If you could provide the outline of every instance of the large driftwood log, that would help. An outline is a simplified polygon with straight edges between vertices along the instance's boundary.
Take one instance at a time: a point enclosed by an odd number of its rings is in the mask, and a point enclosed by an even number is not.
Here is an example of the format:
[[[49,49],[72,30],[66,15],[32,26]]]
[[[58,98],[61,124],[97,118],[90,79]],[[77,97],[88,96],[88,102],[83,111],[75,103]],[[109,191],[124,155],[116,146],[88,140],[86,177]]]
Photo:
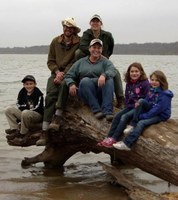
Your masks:
[[[31,158],[24,158],[21,165],[28,165],[39,162],[44,162],[46,167],[63,167],[63,164],[73,155],[77,152],[87,153],[92,152],[97,153],[104,152],[110,155],[111,159],[111,163],[120,160],[125,163],[130,164],[173,184],[178,185],[178,120],[171,119],[166,122],[162,122],[158,124],[148,127],[133,146],[131,151],[127,152],[110,148],[101,147],[97,146],[97,143],[106,137],[109,128],[111,124],[106,121],[106,119],[100,120],[96,120],[94,116],[91,112],[88,107],[87,107],[76,100],[70,103],[61,120],[60,128],[58,132],[49,132],[49,141],[42,153]],[[22,140],[15,139],[11,141],[8,141],[9,145],[22,146],[24,147],[34,145],[39,138],[40,134],[41,133],[37,132],[26,136],[27,137]]]
[[[129,196],[131,200],[168,200],[168,198],[167,197],[148,190],[133,182],[130,177],[124,174],[121,169],[116,168],[102,163],[100,161],[100,163],[105,171],[115,178],[119,184],[120,185],[124,187]]]

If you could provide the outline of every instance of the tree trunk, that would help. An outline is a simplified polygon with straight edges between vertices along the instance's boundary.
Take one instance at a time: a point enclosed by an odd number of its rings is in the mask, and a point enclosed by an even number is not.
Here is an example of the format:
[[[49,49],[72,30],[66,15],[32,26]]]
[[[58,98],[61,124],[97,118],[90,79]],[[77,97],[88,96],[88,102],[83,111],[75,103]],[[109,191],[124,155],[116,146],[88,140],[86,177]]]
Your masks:
[[[75,100],[69,102],[68,107],[61,119],[60,128],[58,132],[49,132],[48,137],[49,137],[49,141],[42,153],[31,158],[24,158],[21,165],[28,165],[39,162],[44,162],[46,167],[55,167],[62,168],[64,163],[73,155],[77,152],[87,153],[90,152],[98,153],[103,152],[109,154],[111,158],[111,163],[116,161],[121,160],[125,163],[130,164],[173,184],[178,185],[178,120],[171,119],[166,122],[162,122],[158,124],[147,127],[139,138],[130,151],[123,151],[112,148],[108,148],[97,146],[97,143],[105,138],[111,124],[104,119],[100,120],[96,119],[87,106],[84,105],[75,99]],[[24,147],[34,145],[39,138],[41,132],[34,132],[22,139],[22,140],[15,138],[14,140],[8,141],[9,145],[20,146]]]

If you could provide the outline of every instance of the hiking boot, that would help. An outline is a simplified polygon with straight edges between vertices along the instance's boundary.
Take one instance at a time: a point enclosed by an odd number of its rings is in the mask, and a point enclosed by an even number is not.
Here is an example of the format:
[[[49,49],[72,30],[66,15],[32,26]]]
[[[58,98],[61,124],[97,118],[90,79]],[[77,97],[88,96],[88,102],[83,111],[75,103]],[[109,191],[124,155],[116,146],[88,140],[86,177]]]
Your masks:
[[[61,116],[55,115],[54,116],[54,117],[52,121],[49,126],[49,129],[54,129],[52,130],[58,131],[60,126],[60,122]]]
[[[42,131],[41,135],[39,140],[36,141],[36,146],[45,146],[47,143],[47,133],[49,132],[45,131]]]
[[[97,112],[94,114],[97,119],[102,119],[104,116],[105,115],[101,112]]]
[[[8,140],[12,140],[16,137],[22,137],[24,135],[20,134],[20,132],[21,131],[17,130],[16,131],[6,136],[6,137]]]
[[[8,135],[13,133],[17,131],[17,129],[6,129],[5,131],[6,135],[7,133]]]
[[[130,151],[131,149],[122,141],[120,141],[118,142],[114,144],[113,143],[113,147],[119,150],[121,150]]]
[[[113,114],[108,114],[105,116],[107,121],[112,121],[113,119]]]

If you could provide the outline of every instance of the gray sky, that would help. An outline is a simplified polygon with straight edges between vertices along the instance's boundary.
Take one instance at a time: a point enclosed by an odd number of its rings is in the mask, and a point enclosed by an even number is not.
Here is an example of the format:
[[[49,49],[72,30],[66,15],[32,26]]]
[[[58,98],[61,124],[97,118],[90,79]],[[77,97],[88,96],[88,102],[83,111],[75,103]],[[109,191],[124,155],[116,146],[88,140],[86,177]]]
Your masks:
[[[112,32],[116,44],[117,43],[126,44],[136,42],[136,43],[155,42],[166,42],[166,43],[178,41],[178,0],[0,0],[0,47],[20,47],[40,45],[48,45],[54,37],[62,33],[62,28],[61,21],[67,17],[74,17],[78,25],[82,30],[79,35],[81,36],[83,31],[89,27],[89,20],[93,14],[99,14],[103,20],[103,29]]]

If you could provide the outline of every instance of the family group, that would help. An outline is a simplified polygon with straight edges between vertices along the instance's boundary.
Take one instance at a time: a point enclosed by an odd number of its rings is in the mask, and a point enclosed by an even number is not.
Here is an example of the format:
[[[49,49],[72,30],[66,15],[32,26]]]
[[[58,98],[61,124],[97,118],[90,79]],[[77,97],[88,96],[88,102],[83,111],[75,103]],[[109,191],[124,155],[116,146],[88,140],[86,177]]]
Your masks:
[[[102,29],[103,22],[100,16],[96,14],[91,17],[89,22],[90,28],[83,32],[82,38],[77,35],[81,30],[77,25],[73,18],[67,18],[62,21],[63,33],[52,40],[49,49],[47,64],[51,74],[47,82],[45,105],[44,102],[43,94],[36,86],[37,83],[34,76],[30,75],[25,76],[22,81],[23,87],[20,91],[17,98],[17,107],[10,106],[6,108],[5,112],[10,128],[5,130],[8,140],[13,140],[16,138],[23,138],[35,124],[42,122],[42,133],[40,138],[36,143],[37,146],[47,145],[48,139],[48,131],[52,129],[58,132],[60,124],[60,120],[67,105],[67,100],[69,96],[78,96],[83,102],[89,106],[94,116],[99,120],[105,118],[107,121],[112,122],[110,129],[106,138],[97,144],[108,148],[113,147],[122,150],[130,150],[132,145],[138,138],[147,126],[169,119],[171,115],[171,102],[173,94],[168,88],[167,78],[163,72],[158,70],[153,72],[150,76],[150,82],[141,64],[137,62],[130,64],[124,75],[124,80],[126,84],[124,95],[121,77],[120,73],[117,68],[109,59],[113,52],[114,44],[114,40],[111,33]],[[114,96],[117,103],[116,107],[121,108],[119,112],[113,115],[113,104]],[[126,133],[126,137],[120,141],[122,133]]]

